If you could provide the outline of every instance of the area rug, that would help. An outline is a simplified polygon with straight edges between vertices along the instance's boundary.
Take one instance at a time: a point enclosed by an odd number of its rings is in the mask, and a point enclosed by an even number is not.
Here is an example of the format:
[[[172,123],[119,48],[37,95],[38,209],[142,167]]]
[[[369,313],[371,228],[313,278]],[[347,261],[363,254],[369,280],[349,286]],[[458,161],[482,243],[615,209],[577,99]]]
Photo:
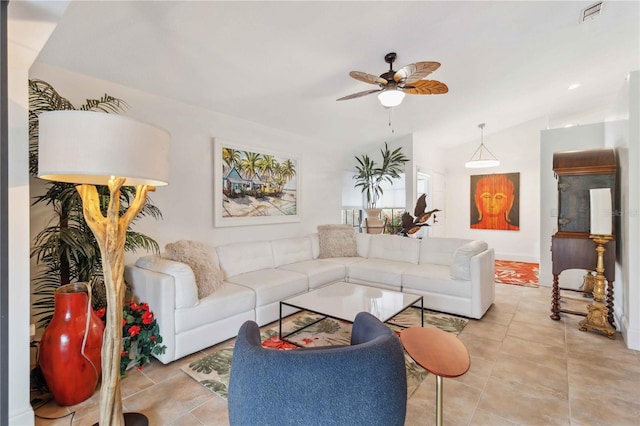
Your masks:
[[[234,340],[227,345],[181,368],[185,373],[220,397],[226,400],[233,353]],[[288,337],[288,339],[304,347],[349,344],[352,323],[326,318],[313,325]],[[469,321],[459,317],[425,310],[424,317],[425,327],[435,327],[458,335]],[[420,308],[410,307],[387,322],[388,326],[399,333],[405,327],[420,326]],[[263,346],[285,350],[292,350],[297,346],[278,340],[278,322],[262,327],[261,332]],[[424,379],[428,373],[418,365],[405,353],[405,362],[407,371],[408,391],[410,395]],[[290,330],[298,329],[323,317],[322,316],[303,311],[286,318],[283,322],[283,334]]]
[[[532,263],[501,260],[495,260],[495,281],[498,283],[532,287],[539,287],[539,281],[538,276],[539,274],[539,263]]]

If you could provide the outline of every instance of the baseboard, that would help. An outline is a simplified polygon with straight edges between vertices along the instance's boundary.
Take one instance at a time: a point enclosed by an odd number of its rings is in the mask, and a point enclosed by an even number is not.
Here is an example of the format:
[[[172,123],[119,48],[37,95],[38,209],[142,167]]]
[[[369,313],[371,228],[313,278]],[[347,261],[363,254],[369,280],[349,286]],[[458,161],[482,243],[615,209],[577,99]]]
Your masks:
[[[616,319],[621,326],[621,333],[626,344],[627,348],[634,350],[640,350],[640,329],[630,329],[629,326],[628,317],[624,316],[621,320],[616,315]]]
[[[500,260],[514,261],[530,263],[539,263],[540,260],[539,257],[533,256],[526,256],[509,253],[495,253],[495,259]]]
[[[35,415],[32,408],[29,404],[28,406],[21,410],[17,413],[10,413],[9,422],[10,425],[34,425],[34,420]]]

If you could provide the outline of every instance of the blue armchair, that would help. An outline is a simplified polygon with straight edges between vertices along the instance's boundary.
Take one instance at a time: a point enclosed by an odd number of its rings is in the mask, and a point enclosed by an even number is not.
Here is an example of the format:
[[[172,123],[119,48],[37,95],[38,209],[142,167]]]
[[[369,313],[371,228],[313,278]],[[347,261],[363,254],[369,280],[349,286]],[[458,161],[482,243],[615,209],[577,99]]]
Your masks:
[[[402,344],[394,332],[369,313],[362,312],[357,315],[352,328],[351,345],[300,349],[286,351],[262,347],[258,325],[252,321],[245,322],[239,330],[233,354],[228,397],[229,420],[231,425],[350,425],[383,426],[404,425],[406,412],[407,388],[404,354]]]

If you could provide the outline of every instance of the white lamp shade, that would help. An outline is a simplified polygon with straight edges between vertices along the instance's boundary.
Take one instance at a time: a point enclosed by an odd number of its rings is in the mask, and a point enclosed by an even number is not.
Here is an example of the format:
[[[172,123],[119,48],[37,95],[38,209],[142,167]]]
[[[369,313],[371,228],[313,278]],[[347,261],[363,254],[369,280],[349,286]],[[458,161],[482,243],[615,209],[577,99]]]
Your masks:
[[[121,115],[87,111],[54,111],[42,113],[39,117],[39,143],[38,176],[44,179],[72,183],[106,185],[111,177],[126,178],[125,186],[149,185],[156,186],[168,185],[169,180],[169,156],[170,134],[162,129]]]
[[[405,97],[405,93],[399,90],[392,89],[388,89],[383,91],[379,93],[378,98],[381,103],[384,107],[394,107],[399,105]]]

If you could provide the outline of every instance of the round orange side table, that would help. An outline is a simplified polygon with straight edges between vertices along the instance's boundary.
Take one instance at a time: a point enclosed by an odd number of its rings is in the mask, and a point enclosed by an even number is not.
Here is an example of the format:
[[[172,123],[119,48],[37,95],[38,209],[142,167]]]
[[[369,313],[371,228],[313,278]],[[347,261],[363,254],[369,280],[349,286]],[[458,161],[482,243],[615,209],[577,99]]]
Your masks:
[[[436,413],[436,422],[438,426],[443,426],[443,377],[458,377],[467,372],[470,366],[470,358],[466,346],[455,335],[433,328],[412,327],[404,330],[400,334],[401,341],[408,354],[422,367],[436,376],[436,396],[437,400]]]

